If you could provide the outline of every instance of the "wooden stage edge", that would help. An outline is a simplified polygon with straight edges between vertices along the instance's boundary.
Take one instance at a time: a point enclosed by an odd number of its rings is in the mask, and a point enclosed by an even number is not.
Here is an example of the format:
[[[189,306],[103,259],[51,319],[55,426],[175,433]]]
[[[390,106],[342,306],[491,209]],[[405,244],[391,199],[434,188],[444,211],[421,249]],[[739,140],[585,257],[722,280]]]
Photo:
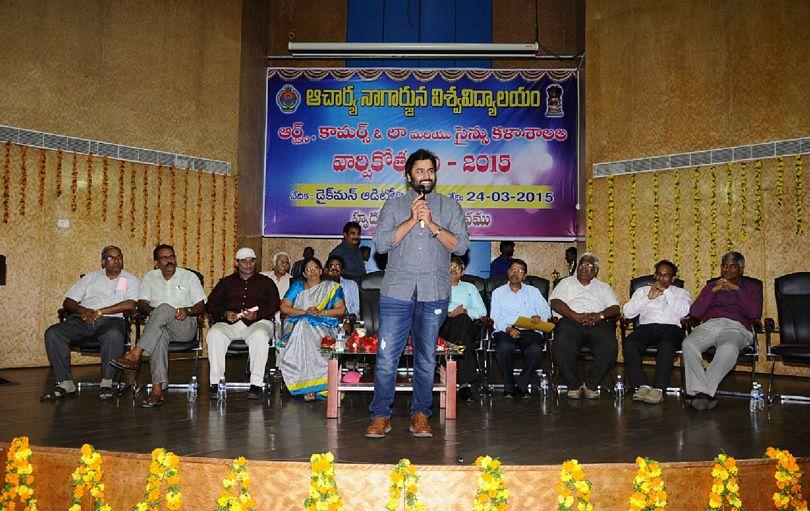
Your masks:
[[[258,510],[301,510],[308,491],[310,479],[309,464],[298,462],[252,461],[248,460],[247,469],[251,480],[250,491]],[[418,494],[428,510],[471,510],[477,483],[477,469],[473,466],[434,466],[417,466],[419,477]],[[32,446],[36,496],[41,510],[62,510],[70,507],[70,477],[80,458],[79,449]],[[108,502],[114,510],[130,509],[142,498],[150,463],[150,455],[100,450]],[[335,468],[337,486],[346,510],[384,509],[393,465],[364,464],[337,464]],[[504,466],[503,473],[510,493],[509,506],[511,510],[551,510],[557,507],[556,486],[559,477],[560,465],[535,466]],[[706,509],[712,480],[712,461],[662,463],[663,477],[669,497],[669,509],[680,511],[700,511]],[[214,509],[230,460],[194,457],[181,457],[180,472],[183,510]],[[592,498],[596,511],[627,510],[636,464],[584,464],[585,475],[593,483]],[[738,460],[743,505],[747,511],[773,510],[772,494],[776,491],[774,475],[776,462],[763,460]],[[802,458],[798,460],[804,472],[809,466],[810,458]],[[4,459],[9,444],[0,442]]]

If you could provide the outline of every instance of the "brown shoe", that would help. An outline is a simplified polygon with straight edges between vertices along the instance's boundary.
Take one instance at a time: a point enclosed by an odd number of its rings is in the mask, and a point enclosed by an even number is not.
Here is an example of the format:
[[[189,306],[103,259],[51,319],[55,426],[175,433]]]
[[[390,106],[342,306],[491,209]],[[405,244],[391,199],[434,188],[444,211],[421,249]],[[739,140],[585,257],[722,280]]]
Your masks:
[[[429,438],[434,436],[428,418],[425,414],[418,412],[411,419],[411,424],[409,429],[415,437],[422,437]]]
[[[373,419],[366,432],[365,435],[368,438],[384,438],[386,434],[391,431],[391,418],[378,417],[378,418]]]

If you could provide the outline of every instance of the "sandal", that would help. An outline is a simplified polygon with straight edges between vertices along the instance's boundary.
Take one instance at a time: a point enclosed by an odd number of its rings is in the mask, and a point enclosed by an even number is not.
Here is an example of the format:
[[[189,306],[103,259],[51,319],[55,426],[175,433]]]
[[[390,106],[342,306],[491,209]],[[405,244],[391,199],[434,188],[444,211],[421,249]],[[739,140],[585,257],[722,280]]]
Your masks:
[[[77,391],[69,392],[60,386],[56,386],[54,389],[47,393],[41,395],[40,400],[41,402],[48,401],[57,401],[64,398],[68,398],[75,397]]]
[[[137,370],[138,363],[124,357],[109,360],[109,365],[119,369],[133,371]]]
[[[162,396],[155,396],[151,394],[141,402],[140,406],[144,408],[154,408],[159,407],[163,404],[163,400]]]
[[[99,399],[103,401],[112,399],[115,397],[115,393],[116,393],[114,389],[110,387],[102,387],[99,392]]]
[[[308,393],[304,395],[304,401],[308,402],[315,401],[316,399],[316,397],[314,393]]]

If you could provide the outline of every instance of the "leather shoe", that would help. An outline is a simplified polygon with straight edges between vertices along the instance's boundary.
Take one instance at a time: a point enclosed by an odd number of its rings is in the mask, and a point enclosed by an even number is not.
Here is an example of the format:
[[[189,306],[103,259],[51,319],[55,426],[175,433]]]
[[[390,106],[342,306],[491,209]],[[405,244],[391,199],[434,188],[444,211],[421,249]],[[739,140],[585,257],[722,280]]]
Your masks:
[[[110,365],[119,369],[133,371],[137,370],[137,362],[133,362],[133,361],[124,357],[119,357],[109,361],[109,365]]]
[[[373,419],[366,432],[365,435],[368,438],[384,438],[386,434],[391,431],[391,418],[378,417]]]
[[[262,390],[261,386],[251,385],[248,391],[247,395],[247,399],[255,400],[256,399],[260,399],[262,396]]]
[[[418,412],[411,417],[411,424],[409,429],[414,437],[427,438],[433,437],[433,433],[429,423],[428,417],[425,414]]]

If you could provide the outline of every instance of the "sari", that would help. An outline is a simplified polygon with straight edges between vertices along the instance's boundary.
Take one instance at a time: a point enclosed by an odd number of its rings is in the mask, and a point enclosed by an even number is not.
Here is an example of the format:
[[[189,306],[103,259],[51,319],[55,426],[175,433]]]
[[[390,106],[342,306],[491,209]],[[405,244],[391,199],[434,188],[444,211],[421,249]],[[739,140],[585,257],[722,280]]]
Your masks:
[[[327,357],[320,352],[321,339],[327,335],[336,335],[339,327],[338,318],[317,316],[306,314],[286,318],[282,335],[279,343],[281,348],[279,364],[286,386],[292,395],[301,395],[309,393],[317,393],[322,397],[326,396],[327,382]],[[312,306],[322,311],[334,307],[337,302],[344,299],[343,290],[338,284],[332,281],[324,281],[306,290],[303,280],[292,283],[284,298],[292,302],[295,308],[305,310]]]

